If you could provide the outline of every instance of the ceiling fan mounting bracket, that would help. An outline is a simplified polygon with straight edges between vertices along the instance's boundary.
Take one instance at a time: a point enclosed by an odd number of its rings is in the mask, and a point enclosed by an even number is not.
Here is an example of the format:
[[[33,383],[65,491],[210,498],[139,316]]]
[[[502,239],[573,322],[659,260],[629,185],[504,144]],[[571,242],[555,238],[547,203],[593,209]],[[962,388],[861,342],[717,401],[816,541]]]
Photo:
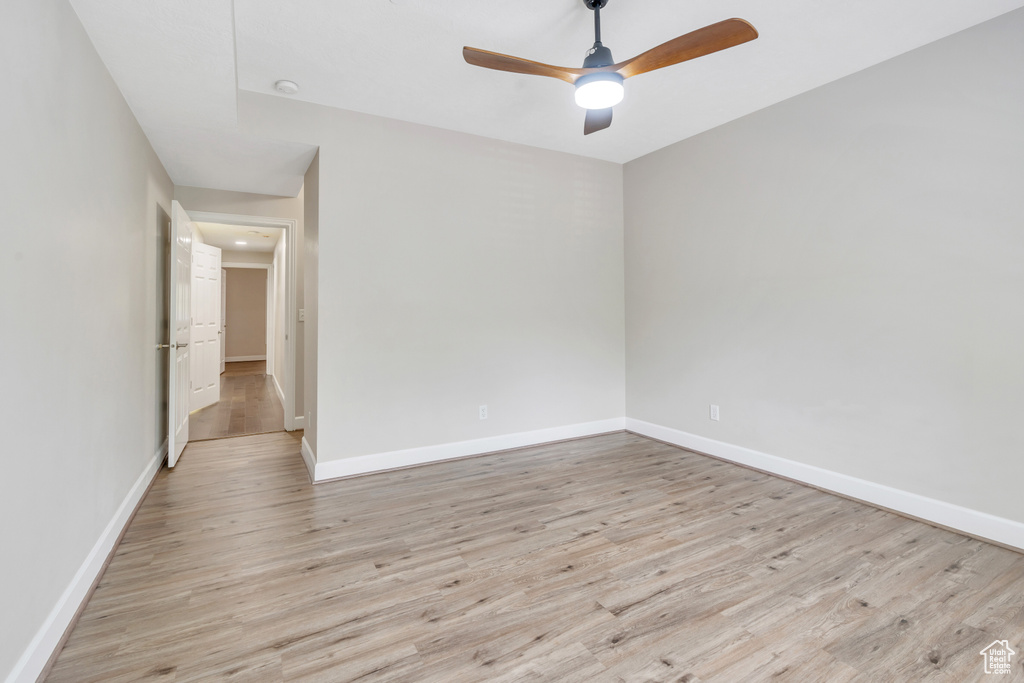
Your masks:
[[[586,7],[591,10],[600,9],[605,7],[608,1],[609,0],[583,0]]]

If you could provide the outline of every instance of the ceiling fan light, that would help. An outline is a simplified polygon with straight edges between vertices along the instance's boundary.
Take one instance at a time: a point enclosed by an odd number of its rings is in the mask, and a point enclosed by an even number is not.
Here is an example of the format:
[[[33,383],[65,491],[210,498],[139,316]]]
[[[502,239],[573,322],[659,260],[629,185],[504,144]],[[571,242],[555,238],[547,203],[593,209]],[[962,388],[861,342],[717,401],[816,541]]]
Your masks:
[[[623,76],[613,72],[603,72],[586,75],[576,80],[575,101],[578,106],[587,109],[603,109],[611,107],[621,102],[624,96]]]

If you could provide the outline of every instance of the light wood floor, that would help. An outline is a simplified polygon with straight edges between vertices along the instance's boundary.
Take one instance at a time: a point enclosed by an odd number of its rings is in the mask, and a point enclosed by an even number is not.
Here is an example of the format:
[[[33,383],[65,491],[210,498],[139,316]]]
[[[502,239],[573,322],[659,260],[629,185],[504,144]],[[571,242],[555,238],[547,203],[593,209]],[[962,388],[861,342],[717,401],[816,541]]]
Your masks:
[[[221,391],[218,403],[190,414],[190,440],[194,441],[278,431],[284,431],[284,414],[281,402],[273,385],[273,379],[266,375],[266,361],[228,362],[221,376]]]
[[[49,677],[50,682],[187,681],[609,681],[706,682],[781,681],[986,681],[979,651],[995,639],[1008,639],[1020,658],[1004,681],[1024,679],[1024,555],[634,435],[624,433],[310,486],[295,435],[283,433],[192,444],[177,469],[161,472]]]

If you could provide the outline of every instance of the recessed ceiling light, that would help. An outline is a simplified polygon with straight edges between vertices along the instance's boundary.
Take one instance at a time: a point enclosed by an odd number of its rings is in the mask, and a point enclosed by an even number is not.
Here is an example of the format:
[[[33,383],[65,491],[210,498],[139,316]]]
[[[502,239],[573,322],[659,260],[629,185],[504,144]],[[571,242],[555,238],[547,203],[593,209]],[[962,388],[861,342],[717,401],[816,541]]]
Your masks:
[[[238,245],[245,245],[248,243],[245,241],[236,241],[235,244]]]
[[[297,93],[299,89],[298,85],[292,81],[288,80],[280,80],[275,83],[276,90],[287,95],[293,95]]]

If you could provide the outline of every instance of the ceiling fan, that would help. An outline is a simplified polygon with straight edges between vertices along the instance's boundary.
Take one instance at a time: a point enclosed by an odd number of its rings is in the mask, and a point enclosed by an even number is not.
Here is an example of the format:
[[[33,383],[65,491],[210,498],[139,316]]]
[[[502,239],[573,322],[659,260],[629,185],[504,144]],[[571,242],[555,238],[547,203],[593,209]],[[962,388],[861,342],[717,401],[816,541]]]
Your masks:
[[[581,68],[559,67],[469,47],[463,47],[463,58],[471,65],[503,71],[556,78],[575,85],[575,102],[587,110],[584,131],[585,136],[608,127],[612,120],[612,107],[623,99],[624,92],[623,83],[624,79],[706,55],[750,41],[758,37],[756,29],[744,19],[729,19],[707,26],[671,40],[626,61],[615,63],[610,50],[601,43],[600,11],[609,0],[583,0],[586,7],[594,12],[595,42]]]

